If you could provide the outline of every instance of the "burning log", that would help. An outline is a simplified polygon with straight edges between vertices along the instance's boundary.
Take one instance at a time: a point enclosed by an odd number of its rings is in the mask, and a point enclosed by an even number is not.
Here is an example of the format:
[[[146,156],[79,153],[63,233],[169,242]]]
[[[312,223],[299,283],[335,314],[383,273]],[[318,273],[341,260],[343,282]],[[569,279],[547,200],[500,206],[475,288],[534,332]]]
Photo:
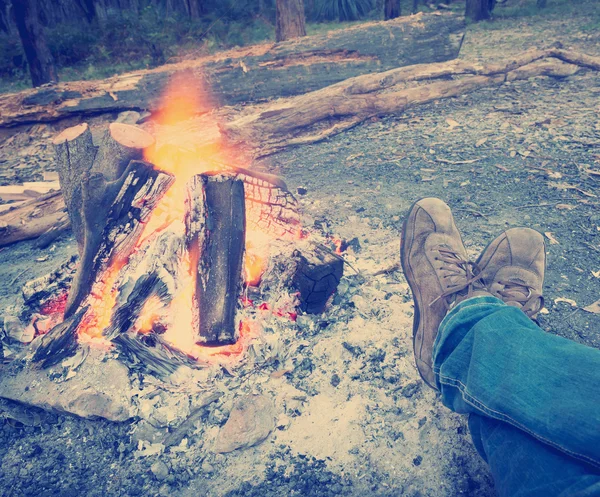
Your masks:
[[[78,344],[76,337],[78,328],[84,316],[87,311],[87,307],[83,307],[79,311],[56,326],[44,336],[40,338],[40,342],[35,351],[32,358],[32,362],[40,362],[43,368],[49,367],[58,363],[64,359],[75,354]]]
[[[209,177],[202,175],[193,177],[188,187],[188,213],[186,220],[190,252],[197,257],[196,297],[198,301],[199,317],[197,343],[203,345],[221,345],[235,343],[235,311],[242,288],[243,259],[245,243],[245,228],[246,224],[244,186],[243,181],[222,176]]]
[[[86,189],[86,182],[91,174],[101,174],[106,181],[113,181],[118,179],[132,160],[142,159],[144,150],[153,145],[155,140],[151,136],[140,128],[120,123],[112,123],[105,132],[99,148],[94,146],[88,125],[86,123],[66,129],[53,140],[55,151],[60,183],[68,213],[71,221],[71,226],[81,252],[83,253],[86,226],[82,217],[84,208],[83,203],[83,196]]]
[[[101,173],[91,174],[82,182],[83,194],[82,216],[84,221],[85,241],[80,265],[74,278],[65,313],[66,318],[74,313],[89,293],[100,272],[107,269],[109,265],[120,265],[129,257],[142,232],[144,223],[148,219],[157,203],[175,179],[171,176],[155,170],[151,165],[141,161],[132,161],[118,180],[108,182]]]

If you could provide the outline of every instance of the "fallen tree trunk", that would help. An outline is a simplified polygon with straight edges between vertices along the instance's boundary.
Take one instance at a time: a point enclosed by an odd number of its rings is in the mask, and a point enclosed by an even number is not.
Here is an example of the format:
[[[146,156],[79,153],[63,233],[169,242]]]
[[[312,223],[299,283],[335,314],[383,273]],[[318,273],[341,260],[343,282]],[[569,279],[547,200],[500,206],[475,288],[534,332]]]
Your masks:
[[[24,240],[35,239],[41,236],[54,227],[69,222],[62,191],[55,191],[37,197],[23,203],[0,214],[0,247]]]
[[[383,73],[359,76],[311,93],[249,109],[222,126],[222,131],[231,142],[244,147],[255,157],[270,155],[290,146],[317,142],[346,130],[372,117],[402,112],[411,107],[441,99],[462,95],[481,88],[498,86],[507,81],[522,80],[539,76],[568,77],[584,67],[600,72],[600,58],[560,49],[528,51],[502,64],[481,64],[458,60],[433,64],[423,64],[391,70]]]
[[[221,126],[221,133],[232,142],[245,148],[254,157],[266,156],[292,146],[317,142],[344,131],[372,117],[401,112],[413,106],[460,95],[485,87],[499,86],[506,81],[519,80],[540,76],[568,77],[583,67],[600,72],[600,57],[558,49],[528,51],[504,63],[481,64],[458,60],[442,63],[417,65],[354,78],[308,94],[267,104],[251,106],[234,115],[230,109],[223,112],[229,120]],[[53,193],[38,197],[0,215],[0,246],[41,235],[64,218],[64,204],[60,194]],[[261,180],[260,175],[252,171],[240,170],[239,175],[247,183],[246,175]],[[286,198],[276,193],[282,211],[286,211]],[[265,178],[267,184],[273,179]],[[247,194],[254,188],[250,185]],[[46,208],[46,202],[52,205]]]
[[[208,110],[219,104],[229,105],[300,94],[319,89],[351,77],[417,63],[446,61],[457,57],[464,33],[464,18],[451,14],[420,14],[384,22],[375,22],[276,44],[268,44],[246,48],[196,60],[123,75],[101,81],[63,83],[52,87],[26,91],[0,97],[0,127],[9,127],[25,123],[54,121],[58,119],[133,109],[159,110],[163,104],[162,92],[168,80],[176,73],[191,70],[193,91],[197,91],[197,80],[207,87],[202,91],[201,100]]]

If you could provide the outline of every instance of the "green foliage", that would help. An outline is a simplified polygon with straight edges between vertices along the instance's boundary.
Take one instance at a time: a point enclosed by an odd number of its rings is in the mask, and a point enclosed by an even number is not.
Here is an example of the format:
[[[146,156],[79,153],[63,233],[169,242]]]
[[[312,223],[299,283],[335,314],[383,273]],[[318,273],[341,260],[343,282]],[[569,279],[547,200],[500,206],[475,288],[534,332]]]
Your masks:
[[[370,13],[373,8],[373,4],[372,0],[320,0],[320,7],[318,11],[318,20],[325,20],[354,21],[365,17]]]

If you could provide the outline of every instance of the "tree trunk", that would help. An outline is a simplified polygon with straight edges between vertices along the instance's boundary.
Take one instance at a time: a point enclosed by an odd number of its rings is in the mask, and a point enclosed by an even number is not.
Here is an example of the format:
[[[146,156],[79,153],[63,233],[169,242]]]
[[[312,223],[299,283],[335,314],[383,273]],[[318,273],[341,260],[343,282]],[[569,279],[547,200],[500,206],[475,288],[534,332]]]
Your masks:
[[[206,57],[190,62],[188,67],[207,90],[203,90],[196,84],[190,84],[190,92],[199,92],[200,100],[207,105],[203,111],[222,105],[229,105],[301,94],[322,88],[355,76],[389,70],[407,65],[446,61],[458,57],[464,31],[464,17],[449,13],[441,13],[401,17],[390,21],[368,23],[319,35],[308,36],[272,45],[260,45],[247,50],[219,54],[218,58]],[[183,65],[167,65],[152,71],[140,71],[100,81],[86,81],[63,83],[51,88],[24,91],[0,97],[0,128],[11,127],[17,124],[47,122],[61,119],[121,111],[147,109],[158,112],[164,104],[161,90],[174,73],[183,69]]]
[[[398,17],[401,15],[401,11],[400,0],[385,0],[385,10],[384,19],[387,20],[393,19]]]
[[[490,4],[490,0],[466,0],[466,9],[465,16],[469,18],[473,21],[479,21],[489,19],[491,14]]]
[[[276,0],[276,42],[284,41],[304,36],[306,37],[304,4],[302,0]]]
[[[38,17],[37,0],[12,0],[14,15],[17,27],[28,63],[33,86],[37,87],[50,82],[57,82],[58,79],[52,56],[48,48],[43,30]]]
[[[419,0],[413,0],[412,13],[415,14],[419,11],[418,10]]]

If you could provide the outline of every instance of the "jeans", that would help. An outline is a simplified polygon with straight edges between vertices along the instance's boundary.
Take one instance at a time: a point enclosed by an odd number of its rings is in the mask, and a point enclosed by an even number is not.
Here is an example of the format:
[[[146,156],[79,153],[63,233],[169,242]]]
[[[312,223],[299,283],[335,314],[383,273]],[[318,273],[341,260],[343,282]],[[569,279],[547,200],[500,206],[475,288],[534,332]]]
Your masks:
[[[509,306],[492,296],[480,296],[463,301],[451,310],[441,324],[433,349],[433,361],[436,383],[445,406],[458,413],[469,414],[469,426],[476,449],[489,464],[498,494],[502,497],[600,496],[600,351],[542,331],[519,309]]]

